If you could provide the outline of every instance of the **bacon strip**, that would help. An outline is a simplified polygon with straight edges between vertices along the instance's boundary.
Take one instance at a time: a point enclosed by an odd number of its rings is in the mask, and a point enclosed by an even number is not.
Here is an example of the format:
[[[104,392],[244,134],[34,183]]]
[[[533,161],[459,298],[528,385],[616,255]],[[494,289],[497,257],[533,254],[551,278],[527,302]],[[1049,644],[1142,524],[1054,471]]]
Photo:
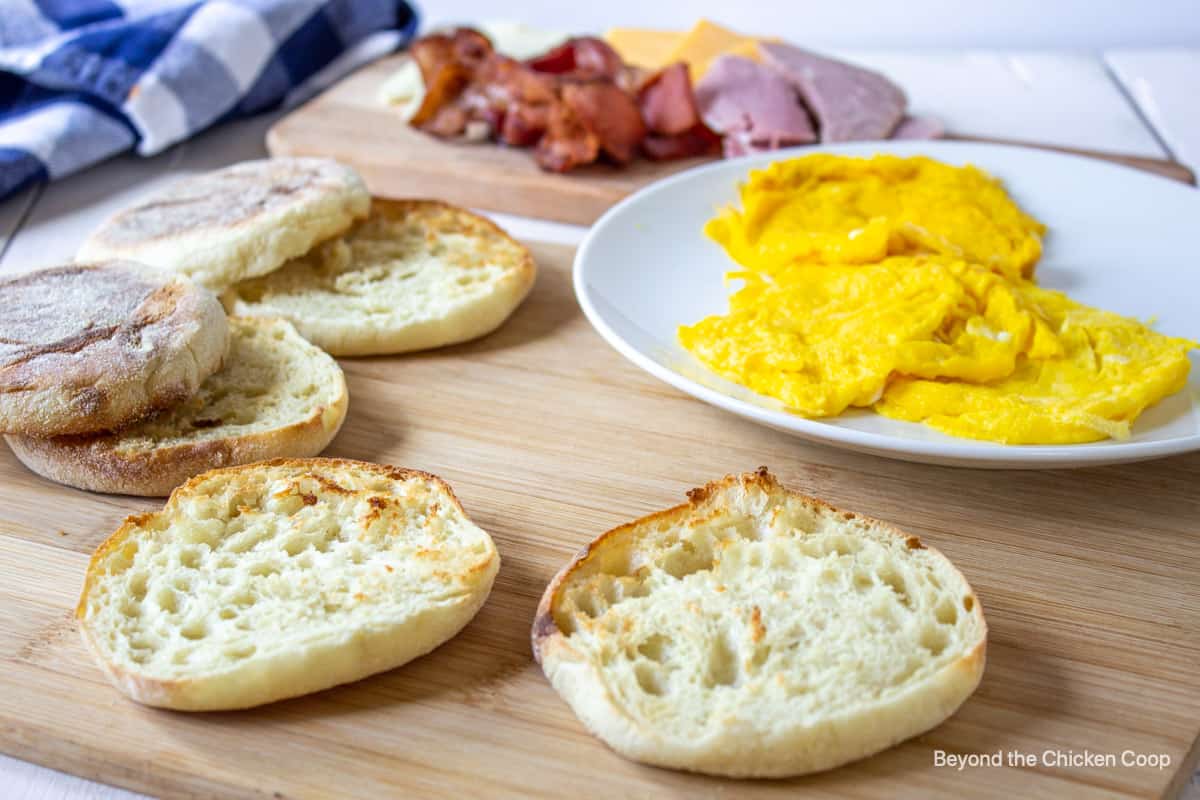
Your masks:
[[[646,80],[638,92],[638,101],[648,129],[657,134],[672,136],[683,134],[702,121],[693,94],[687,64],[676,63],[666,67]]]
[[[645,138],[642,143],[643,152],[653,160],[670,160],[711,155],[721,151],[721,137],[702,123],[684,132],[673,136],[652,135]]]
[[[446,138],[482,135],[513,146],[534,148],[535,161],[545,170],[563,172],[605,158],[620,165],[632,161],[640,151],[655,159],[679,158],[715,152],[720,140],[700,119],[686,66],[679,63],[653,75],[624,64],[607,42],[591,37],[577,37],[525,63],[495,53],[489,40],[475,30],[460,28],[448,33],[427,35],[414,42],[409,52],[420,68],[426,89],[423,103],[409,123],[433,135]]]
[[[591,134],[596,138],[600,149],[617,163],[627,163],[636,155],[639,145],[645,137],[646,129],[637,105],[629,95],[612,83],[596,83],[565,84],[561,91],[563,101]]]
[[[459,28],[448,34],[434,34],[419,38],[410,49],[410,55],[420,68],[426,91],[422,104],[410,120],[410,124],[438,136],[447,137],[461,135],[469,118],[467,112],[450,112],[443,110],[455,102],[472,81],[478,66],[492,54],[491,42],[482,34],[472,29]]]
[[[642,151],[652,160],[667,160],[712,154],[720,151],[721,137],[710,129],[702,120],[695,98],[687,66],[677,62],[646,78],[638,91],[638,101],[649,132],[642,144]]]
[[[599,154],[599,142],[596,136],[589,131],[567,105],[560,103],[553,106],[549,118],[548,130],[535,147],[535,160],[543,169],[554,172],[565,172],[577,166],[595,161]]]
[[[614,81],[625,66],[619,55],[606,41],[593,37],[576,37],[568,40],[561,45],[540,56],[530,59],[527,63],[534,71],[558,75],[578,80],[601,80]]]

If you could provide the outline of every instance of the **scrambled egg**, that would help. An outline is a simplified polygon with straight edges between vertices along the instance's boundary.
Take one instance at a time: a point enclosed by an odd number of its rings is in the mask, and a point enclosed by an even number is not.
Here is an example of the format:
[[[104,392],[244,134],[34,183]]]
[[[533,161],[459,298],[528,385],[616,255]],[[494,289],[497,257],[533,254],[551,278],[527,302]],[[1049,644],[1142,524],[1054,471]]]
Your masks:
[[[741,209],[727,208],[707,224],[705,232],[723,246],[735,262],[757,271],[770,272],[796,263],[871,264],[891,255],[940,254],[981,264],[1010,277],[1030,277],[1041,252],[1042,225],[1014,204],[997,180],[975,167],[955,167],[922,157],[877,156],[870,159],[816,155],[773,163],[767,169],[752,171],[748,181],[740,187]]]
[[[1019,353],[1052,350],[1058,347],[1045,323],[996,274],[975,265],[898,256],[870,266],[799,265],[769,277],[751,273],[733,273],[747,284],[730,298],[730,312],[679,329],[680,343],[714,371],[759,393],[775,397],[806,417],[833,416],[852,406],[870,406],[880,399],[888,381],[896,372],[930,379],[997,380],[1013,373]]]
[[[1063,294],[1026,284],[1022,292],[1044,312],[1060,346],[1052,358],[1021,358],[1012,374],[993,383],[939,382],[901,375],[891,382],[875,409],[883,415],[898,419],[922,422],[951,435],[1016,444],[1062,444],[1128,438],[1132,422],[1145,408],[1185,387],[1190,367],[1187,353],[1197,343],[1158,334],[1136,321],[1076,303]]]
[[[870,407],[891,418],[925,423],[951,435],[1016,444],[1070,443],[1127,437],[1133,420],[1147,407],[1185,386],[1194,342],[1160,335],[1134,320],[1081,305],[1060,293],[1040,288],[1030,278],[1039,255],[1042,226],[1011,202],[997,181],[975,167],[956,168],[924,158],[904,159],[889,156],[861,159],[819,155],[777,163],[753,174],[741,190],[742,210],[725,209],[705,228],[744,269],[728,276],[745,284],[731,296],[729,312],[678,329],[681,344],[713,371],[810,417],[834,416],[851,407]]]

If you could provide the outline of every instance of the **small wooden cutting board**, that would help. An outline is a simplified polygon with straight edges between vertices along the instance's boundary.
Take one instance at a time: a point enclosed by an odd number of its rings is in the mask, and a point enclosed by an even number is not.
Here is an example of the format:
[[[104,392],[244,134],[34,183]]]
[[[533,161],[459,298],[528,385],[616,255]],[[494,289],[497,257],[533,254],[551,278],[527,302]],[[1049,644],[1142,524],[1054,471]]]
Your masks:
[[[281,798],[413,797],[964,798],[1161,797],[1177,794],[1196,763],[1200,718],[1200,453],[1147,463],[1073,471],[980,471],[909,464],[808,445],[691,399],[636,369],[607,346],[585,321],[571,293],[569,248],[535,246],[540,275],[529,299],[498,332],[477,342],[406,357],[343,360],[351,395],[348,421],[327,454],[425,469],[448,479],[473,518],[494,536],[503,562],[490,601],[461,635],[410,665],[343,687],[241,713],[182,714],[137,707],[109,685],[83,649],[72,615],[89,554],[127,515],[161,507],[161,501],[94,495],[61,487],[32,475],[0,446],[0,752],[164,797]],[[679,502],[691,486],[765,464],[788,486],[893,523],[939,548],[966,574],[983,604],[990,629],[986,673],[978,690],[946,724],[881,754],[828,773],[790,781],[728,781],[645,767],[623,760],[592,739],[546,682],[530,655],[529,632],[538,598],[552,575],[585,543],[615,525]],[[935,767],[937,754],[1020,754],[1033,760],[1020,766]],[[1167,766],[1122,766],[1124,755],[1164,755]],[[1118,760],[1115,766],[1070,766],[1086,754]]]
[[[352,165],[362,174],[373,194],[390,197],[431,197],[470,207],[571,223],[590,225],[613,204],[653,181],[712,159],[695,159],[667,162],[636,161],[622,168],[595,164],[563,175],[544,172],[536,166],[529,151],[488,143],[459,143],[440,140],[410,128],[396,111],[378,102],[379,87],[407,56],[395,54],[364,67],[279,121],[267,134],[267,147],[274,156],[325,156]],[[1188,168],[1171,161],[1060,148],[1049,148],[1111,161],[1191,183],[1195,181]]]

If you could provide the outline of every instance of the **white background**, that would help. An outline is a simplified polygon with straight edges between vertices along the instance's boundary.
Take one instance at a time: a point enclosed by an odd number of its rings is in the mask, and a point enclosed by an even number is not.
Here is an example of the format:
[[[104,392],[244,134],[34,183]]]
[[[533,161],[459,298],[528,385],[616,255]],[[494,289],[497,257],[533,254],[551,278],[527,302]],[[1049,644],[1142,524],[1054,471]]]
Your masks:
[[[1130,46],[1200,46],[1200,0],[915,0],[667,0],[512,0],[504,4],[489,0],[415,0],[428,24],[504,18],[566,32],[602,31],[613,25],[676,29],[701,16],[745,32],[776,35],[815,47],[845,47],[1062,48],[1096,50]]]

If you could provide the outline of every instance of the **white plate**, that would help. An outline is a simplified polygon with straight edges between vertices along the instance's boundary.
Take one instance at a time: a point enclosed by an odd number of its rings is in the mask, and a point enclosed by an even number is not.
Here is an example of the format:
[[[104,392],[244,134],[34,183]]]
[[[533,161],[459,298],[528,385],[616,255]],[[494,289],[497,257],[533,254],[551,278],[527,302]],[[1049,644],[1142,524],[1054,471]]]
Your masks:
[[[1058,446],[1008,446],[946,436],[919,424],[890,420],[864,410],[813,421],[789,413],[780,403],[711,374],[676,343],[676,327],[728,309],[722,275],[734,265],[719,246],[703,235],[702,227],[718,208],[737,201],[736,187],[751,169],[781,158],[811,153],[926,155],[954,164],[974,163],[999,177],[1019,204],[1049,226],[1045,252],[1036,272],[1041,285],[1065,291],[1081,302],[1142,319],[1156,319],[1157,331],[1200,340],[1200,191],[1166,179],[1092,159],[1017,147],[954,142],[877,142],[792,150],[720,162],[676,175],[645,188],[612,208],[595,224],[578,250],[574,267],[575,292],[588,319],[611,345],[640,367],[684,392],[731,412],[811,441],[912,461],[978,467],[1046,468],[1091,465],[1143,460],[1200,449],[1200,360],[1194,352],[1188,387],[1142,414],[1129,440]]]

